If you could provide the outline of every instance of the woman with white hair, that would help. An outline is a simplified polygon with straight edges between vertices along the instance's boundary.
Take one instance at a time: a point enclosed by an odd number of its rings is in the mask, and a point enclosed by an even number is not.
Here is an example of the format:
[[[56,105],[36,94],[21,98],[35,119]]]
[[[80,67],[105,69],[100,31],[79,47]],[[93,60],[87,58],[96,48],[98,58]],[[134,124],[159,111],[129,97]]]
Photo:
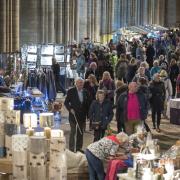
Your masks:
[[[154,74],[159,73],[161,69],[159,66],[159,64],[158,60],[156,60],[153,62],[153,66],[150,71],[151,78],[152,78]]]
[[[104,180],[105,178],[104,168],[103,164],[103,160],[107,159],[110,156],[114,156],[118,150],[119,147],[124,145],[128,142],[129,138],[128,135],[122,132],[120,134],[105,137],[96,142],[93,143],[88,146],[86,152],[86,157],[88,162],[89,178],[91,180],[95,180],[97,176],[98,180]]]

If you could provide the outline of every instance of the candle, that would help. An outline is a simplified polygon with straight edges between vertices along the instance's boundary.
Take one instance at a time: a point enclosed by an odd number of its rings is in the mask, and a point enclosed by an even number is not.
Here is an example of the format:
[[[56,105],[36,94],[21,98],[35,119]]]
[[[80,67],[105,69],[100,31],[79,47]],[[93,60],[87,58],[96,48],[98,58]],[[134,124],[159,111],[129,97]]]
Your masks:
[[[39,117],[40,119],[40,127],[52,127],[54,123],[54,114],[52,113],[40,113]]]
[[[61,130],[51,130],[51,137],[64,137],[64,132]]]
[[[44,132],[36,132],[35,131],[34,136],[44,137]]]
[[[25,113],[23,116],[23,123],[25,128],[32,128],[35,127],[33,128],[37,127],[37,115],[34,113]]]
[[[34,129],[30,128],[26,129],[26,135],[31,136],[35,135],[34,134]]]
[[[52,138],[51,137],[51,128],[47,127],[45,127],[44,130],[44,136],[48,139]]]

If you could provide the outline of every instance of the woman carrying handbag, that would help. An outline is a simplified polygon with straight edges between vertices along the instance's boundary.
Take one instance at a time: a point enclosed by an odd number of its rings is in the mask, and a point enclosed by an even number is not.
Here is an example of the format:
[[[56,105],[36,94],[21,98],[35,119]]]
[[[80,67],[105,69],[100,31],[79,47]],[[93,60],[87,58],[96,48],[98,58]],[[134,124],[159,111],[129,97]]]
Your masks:
[[[92,120],[92,128],[94,131],[94,142],[99,140],[99,139],[103,138],[108,125],[112,119],[113,117],[113,109],[112,104],[109,100],[105,98],[106,95],[104,91],[102,90],[98,90],[96,96],[96,100],[93,101],[90,107],[89,112],[89,118],[91,122]]]

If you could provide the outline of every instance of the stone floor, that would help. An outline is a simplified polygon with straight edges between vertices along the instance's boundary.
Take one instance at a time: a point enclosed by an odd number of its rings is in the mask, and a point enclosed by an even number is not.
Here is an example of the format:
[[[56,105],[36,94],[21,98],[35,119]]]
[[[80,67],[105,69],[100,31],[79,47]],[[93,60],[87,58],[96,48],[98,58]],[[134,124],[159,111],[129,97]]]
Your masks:
[[[147,122],[149,126],[152,130],[153,138],[158,139],[159,141],[160,148],[163,150],[167,150],[170,147],[179,139],[180,139],[180,126],[178,125],[176,125],[170,124],[169,120],[165,119],[162,119],[161,122],[161,133],[158,133],[154,130],[152,128],[151,116],[148,116]],[[65,136],[66,136],[67,146],[68,148],[68,143],[70,127],[68,121],[68,113],[65,107],[63,107],[62,110],[62,116],[61,129],[64,130]],[[84,150],[87,146],[88,145],[93,142],[93,132],[91,131],[89,131],[88,124],[89,124],[87,121],[87,131],[85,131],[84,136],[84,144],[83,148]],[[115,130],[116,130],[116,122],[114,119],[111,123],[111,127]],[[63,102],[64,100],[64,99],[60,94],[57,98]]]

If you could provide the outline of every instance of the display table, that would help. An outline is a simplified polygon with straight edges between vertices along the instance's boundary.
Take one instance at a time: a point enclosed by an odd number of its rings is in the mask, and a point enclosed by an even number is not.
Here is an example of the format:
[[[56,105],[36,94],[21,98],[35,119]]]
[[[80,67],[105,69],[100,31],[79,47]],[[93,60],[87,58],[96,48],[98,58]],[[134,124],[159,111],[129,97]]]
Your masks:
[[[178,125],[180,125],[180,98],[176,98],[178,99],[171,99],[170,102],[170,123]]]
[[[137,180],[135,179],[137,178],[128,176],[128,173],[124,173],[120,174],[117,174],[118,179],[121,180]]]
[[[0,158],[0,180],[11,180],[12,170],[12,161],[5,158]],[[67,179],[70,180],[84,180],[88,179],[88,173],[84,172],[86,173],[68,173],[67,175]]]

